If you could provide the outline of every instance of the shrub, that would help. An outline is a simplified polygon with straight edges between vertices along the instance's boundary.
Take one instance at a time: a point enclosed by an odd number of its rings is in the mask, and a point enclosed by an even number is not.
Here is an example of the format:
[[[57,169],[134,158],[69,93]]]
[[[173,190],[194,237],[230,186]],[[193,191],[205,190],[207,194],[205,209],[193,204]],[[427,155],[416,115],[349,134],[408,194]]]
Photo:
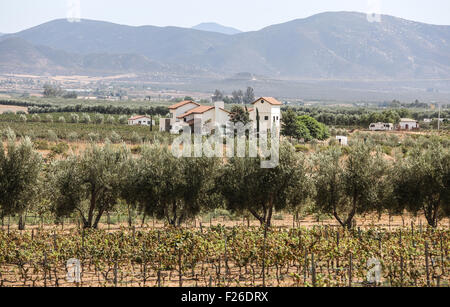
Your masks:
[[[50,149],[53,154],[60,154],[58,155],[65,154],[69,149],[69,147],[67,143],[61,142],[56,145],[51,147],[51,149]]]
[[[140,154],[142,151],[142,147],[140,146],[133,146],[131,149],[131,153],[134,154]]]
[[[106,118],[106,123],[110,124],[114,124],[115,123],[115,119],[114,116],[110,115]]]
[[[48,122],[49,123],[53,122],[53,116],[49,114],[47,114],[44,118],[44,122]]]
[[[331,138],[328,143],[329,146],[334,146],[338,144],[338,143],[337,139],[333,138]]]
[[[76,132],[72,132],[70,133],[69,133],[68,137],[67,137],[69,141],[73,142],[78,140],[78,136]]]
[[[343,146],[342,148],[341,146],[341,151],[343,155],[348,155],[350,154],[352,150],[351,147],[347,146]]]
[[[34,122],[39,122],[41,119],[39,115],[37,114],[33,114],[31,118],[31,121]]]
[[[22,114],[19,116],[20,123],[21,122],[25,122],[23,123],[27,122],[27,118],[26,115]]]
[[[78,123],[80,119],[78,114],[74,113],[73,112],[70,116],[70,122],[73,123]]]
[[[102,124],[104,121],[104,116],[101,114],[96,114],[95,117],[95,123],[98,124]]]
[[[387,155],[391,155],[392,153],[392,147],[385,145],[383,145],[382,148],[382,152]]]
[[[131,139],[132,143],[138,143],[142,142],[142,139],[137,132],[134,131],[132,134]]]
[[[89,115],[85,113],[83,113],[80,120],[81,123],[89,124],[91,121],[91,119]]]
[[[280,220],[278,221],[284,220],[284,218],[282,214],[278,214],[274,215],[274,220]]]
[[[65,117],[61,116],[58,118],[58,122],[61,123],[65,123],[66,122]]]
[[[99,134],[91,132],[91,133],[88,134],[88,137],[90,141],[95,142],[99,140],[100,138]]]
[[[124,115],[123,115],[118,118],[120,119],[118,119],[120,124],[127,124],[128,120],[128,118]]]
[[[49,141],[53,142],[57,142],[58,141],[58,137],[56,133],[52,130],[48,130],[47,136]]]
[[[34,142],[34,148],[37,150],[47,150],[49,149],[49,145],[47,141],[43,140],[37,140],[35,141]]]
[[[309,152],[309,148],[307,146],[303,145],[299,145],[301,144],[295,146],[296,153],[297,152],[302,152],[306,153]]]
[[[114,143],[120,143],[122,141],[122,137],[117,133],[114,131],[112,131],[110,138],[111,142]]]

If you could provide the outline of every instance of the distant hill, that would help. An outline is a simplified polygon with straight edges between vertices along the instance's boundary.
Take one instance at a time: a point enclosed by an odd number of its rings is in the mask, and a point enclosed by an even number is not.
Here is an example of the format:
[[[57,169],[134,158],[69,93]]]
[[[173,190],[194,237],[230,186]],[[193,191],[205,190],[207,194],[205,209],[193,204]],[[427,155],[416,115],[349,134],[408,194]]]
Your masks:
[[[204,31],[222,33],[222,34],[231,35],[242,33],[243,32],[239,30],[234,28],[221,25],[217,23],[211,23],[202,23],[193,27],[192,28],[192,29]]]
[[[152,63],[157,70],[157,63],[162,66],[181,67],[191,65],[203,70],[230,76],[241,72],[272,77],[299,79],[369,79],[398,80],[450,78],[450,26],[439,26],[420,23],[383,15],[381,23],[369,23],[365,14],[349,12],[330,12],[267,27],[259,31],[227,35],[220,33],[173,27],[156,27],[152,26],[134,27],[98,21],[86,20],[76,23],[70,23],[65,20],[57,20],[14,34],[4,35],[1,39],[17,37],[29,42],[35,46],[48,46],[57,55],[53,55],[36,47],[40,54],[57,66],[62,62],[54,57],[65,52],[82,56],[84,64],[76,65],[85,69],[111,69],[120,68],[140,71],[148,68],[138,63]],[[91,62],[86,59],[93,54],[102,55],[95,61]],[[118,57],[118,54],[134,55],[134,59]],[[29,55],[38,56],[28,48]],[[104,54],[116,54],[102,59]],[[25,65],[31,65],[27,59],[23,59]],[[20,61],[16,58],[16,66],[20,66]]]
[[[76,73],[90,73],[95,74],[129,72],[159,72],[168,71],[169,67],[150,60],[144,56],[132,54],[90,54],[84,55],[57,50],[46,46],[35,46],[22,39],[13,37],[0,41],[0,71],[21,73],[23,72],[42,73],[46,73],[50,74],[55,73],[65,74]]]

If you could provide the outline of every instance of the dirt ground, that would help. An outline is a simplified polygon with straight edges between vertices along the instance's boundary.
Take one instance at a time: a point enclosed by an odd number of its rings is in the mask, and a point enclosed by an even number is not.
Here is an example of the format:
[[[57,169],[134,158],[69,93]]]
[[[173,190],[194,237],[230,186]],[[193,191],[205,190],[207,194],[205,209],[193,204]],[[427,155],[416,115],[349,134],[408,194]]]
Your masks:
[[[28,109],[27,107],[13,106],[4,105],[0,105],[0,114],[2,114],[8,111],[16,112],[18,111],[22,111],[26,113],[28,113]]]
[[[426,229],[428,224],[424,216],[413,217],[406,213],[402,216],[388,216],[386,213],[379,218],[377,214],[368,215],[364,217],[359,216],[355,218],[356,223],[356,227],[363,230],[373,228],[389,230],[393,231],[400,228],[411,228],[411,224],[415,229]],[[282,213],[275,213],[275,217],[272,221],[272,227],[285,229],[302,227],[310,229],[314,227],[328,226],[334,228],[339,228],[341,227],[334,218],[322,219],[319,222],[315,216],[308,216],[300,218],[297,222],[292,214]],[[221,217],[210,219],[206,217],[199,217],[184,223],[180,227],[193,229],[208,228],[208,227],[221,225],[227,227],[260,227],[260,223],[256,220],[251,218],[249,222],[246,218],[232,220],[227,217]],[[30,225],[30,222],[26,227],[26,231],[30,231],[40,229],[52,230],[56,229],[68,231],[80,227],[71,219],[66,219],[63,225],[48,224],[40,225],[38,217],[34,217],[36,225]],[[140,217],[136,218],[133,223],[134,230],[163,229],[168,226],[163,220],[157,220],[148,216],[143,225]],[[99,223],[99,229],[111,231],[116,231],[128,228],[127,215],[121,215],[120,219],[120,223],[117,222],[109,224],[105,223]],[[443,229],[450,229],[450,218],[440,220],[439,227]],[[5,219],[0,229],[8,230],[8,221]],[[11,224],[9,228],[12,230],[17,230],[17,225]]]

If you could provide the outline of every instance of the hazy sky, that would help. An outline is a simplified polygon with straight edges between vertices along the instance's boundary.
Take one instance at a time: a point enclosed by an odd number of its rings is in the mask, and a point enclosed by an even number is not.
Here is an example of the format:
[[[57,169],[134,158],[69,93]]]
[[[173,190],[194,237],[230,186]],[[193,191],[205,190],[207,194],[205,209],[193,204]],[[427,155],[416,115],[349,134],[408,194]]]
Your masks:
[[[82,18],[100,20],[130,25],[145,25],[190,27],[202,22],[215,22],[234,27],[244,31],[257,30],[269,25],[280,23],[326,11],[355,11],[366,12],[376,10],[382,13],[422,22],[446,25],[450,25],[450,0],[444,0],[300,0],[0,0],[0,32],[7,33],[16,32],[55,19],[78,15]]]

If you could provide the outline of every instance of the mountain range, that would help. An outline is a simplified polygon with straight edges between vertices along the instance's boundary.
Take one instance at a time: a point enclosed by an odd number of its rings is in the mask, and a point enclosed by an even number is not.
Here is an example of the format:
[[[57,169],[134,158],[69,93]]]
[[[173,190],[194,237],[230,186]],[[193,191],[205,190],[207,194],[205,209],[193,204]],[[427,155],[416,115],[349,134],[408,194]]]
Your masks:
[[[232,35],[241,33],[243,32],[239,30],[231,27],[227,27],[219,24],[217,23],[209,22],[211,23],[202,23],[193,27],[192,28],[192,29],[205,31],[212,32],[220,33],[228,35]]]
[[[258,31],[238,33],[231,35],[210,31],[215,27],[210,27],[208,31],[175,27],[163,27],[147,26],[135,27],[99,21],[85,20],[70,22],[64,19],[56,20],[13,34],[3,35],[0,40],[0,71],[23,72],[71,73],[82,70],[93,74],[132,71],[138,72],[147,71],[158,72],[183,70],[208,72],[228,76],[243,72],[283,79],[324,79],[331,80],[366,79],[381,80],[431,79],[450,78],[450,26],[429,25],[384,15],[381,22],[368,22],[366,14],[353,12],[329,12],[264,28]]]

